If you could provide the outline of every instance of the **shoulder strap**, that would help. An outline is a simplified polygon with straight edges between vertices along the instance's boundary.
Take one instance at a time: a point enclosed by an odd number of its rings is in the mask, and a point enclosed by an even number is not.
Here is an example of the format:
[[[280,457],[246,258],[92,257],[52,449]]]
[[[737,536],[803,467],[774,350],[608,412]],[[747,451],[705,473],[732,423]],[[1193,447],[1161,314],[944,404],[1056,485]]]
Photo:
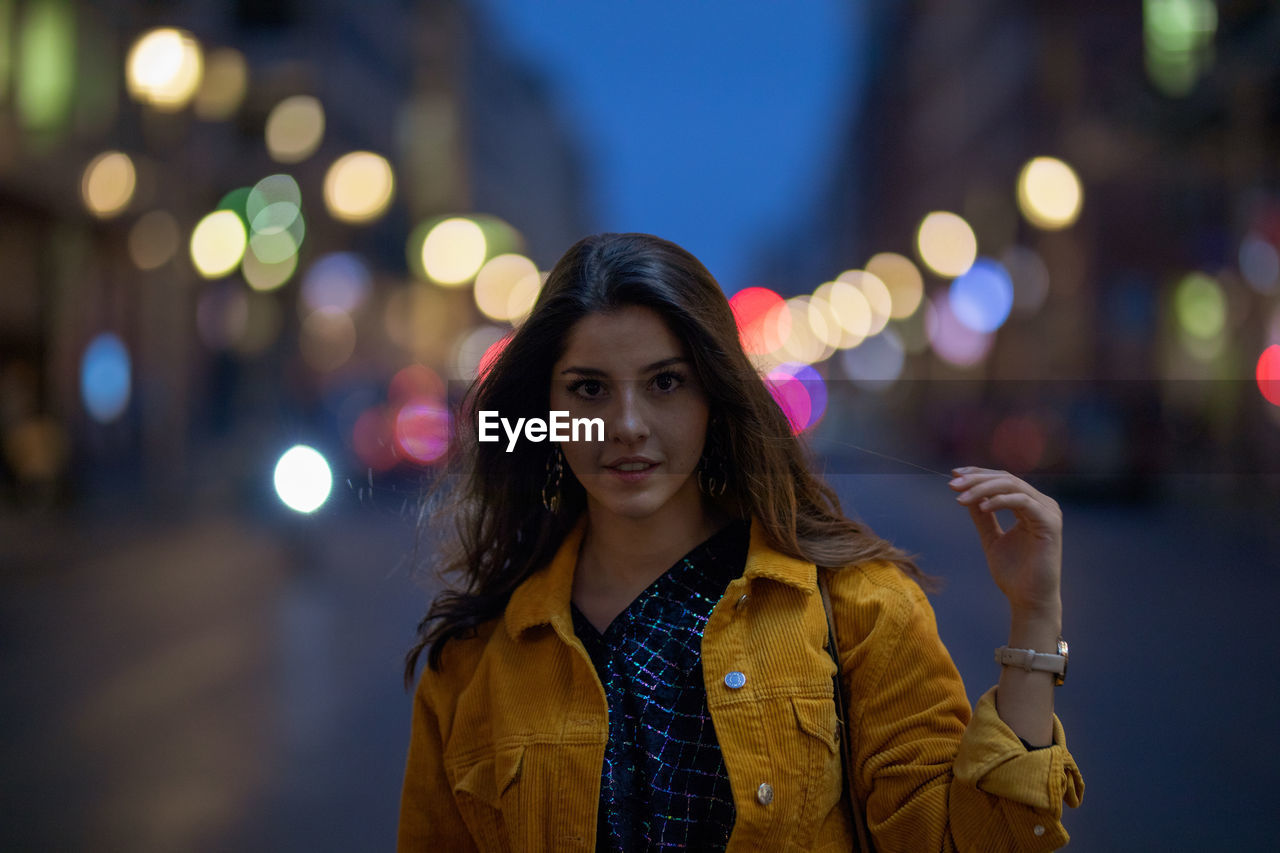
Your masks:
[[[817,567],[818,584],[826,617],[828,632],[828,650],[835,664],[835,673],[833,677],[839,739],[841,743],[841,757],[845,792],[851,807],[855,825],[855,850],[861,853],[874,853],[866,827],[864,813],[855,793],[852,774],[854,767],[851,738],[849,734],[849,721],[843,689],[842,671],[836,638],[832,608],[826,577],[827,568]]]

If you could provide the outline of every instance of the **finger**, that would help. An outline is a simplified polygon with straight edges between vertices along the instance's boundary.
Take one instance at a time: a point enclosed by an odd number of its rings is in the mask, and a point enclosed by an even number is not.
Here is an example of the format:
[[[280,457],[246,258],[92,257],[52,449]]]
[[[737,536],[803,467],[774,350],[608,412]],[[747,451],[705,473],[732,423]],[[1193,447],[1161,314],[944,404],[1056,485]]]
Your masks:
[[[1032,528],[1036,528],[1052,533],[1057,533],[1061,528],[1060,514],[1056,513],[1039,501],[1026,494],[1025,493],[1003,493],[983,498],[971,508],[984,513],[993,514],[997,509],[1010,509],[1020,521]]]
[[[984,550],[993,542],[997,540],[1004,532],[994,512],[986,512],[974,506],[969,506],[968,509]]]
[[[1023,480],[1005,472],[990,472],[982,475],[970,475],[954,480],[949,483],[953,489],[961,491],[961,495],[956,499],[962,503],[971,503],[979,499],[1002,493],[1022,493],[1047,506],[1053,503],[1047,496],[1032,487]]]

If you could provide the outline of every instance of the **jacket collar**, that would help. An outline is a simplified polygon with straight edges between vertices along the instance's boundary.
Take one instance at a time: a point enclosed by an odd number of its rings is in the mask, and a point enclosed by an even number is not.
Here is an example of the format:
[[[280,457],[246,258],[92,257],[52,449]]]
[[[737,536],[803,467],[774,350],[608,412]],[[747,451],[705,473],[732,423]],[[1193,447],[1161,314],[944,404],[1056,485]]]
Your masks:
[[[586,513],[568,533],[550,562],[527,579],[514,591],[505,610],[504,621],[509,635],[515,640],[527,629],[540,625],[553,623],[558,616],[566,626],[571,623],[570,604],[573,580],[580,547],[586,527]],[[750,529],[750,541],[743,576],[747,581],[762,578],[792,586],[807,594],[815,591],[817,582],[816,568],[814,564],[778,552],[768,544],[761,523],[753,518]]]

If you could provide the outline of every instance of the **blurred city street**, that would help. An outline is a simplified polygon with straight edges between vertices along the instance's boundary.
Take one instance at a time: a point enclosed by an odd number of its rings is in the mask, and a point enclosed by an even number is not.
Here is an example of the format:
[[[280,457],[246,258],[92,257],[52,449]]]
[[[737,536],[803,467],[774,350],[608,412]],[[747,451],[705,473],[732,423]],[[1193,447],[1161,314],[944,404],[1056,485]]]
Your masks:
[[[1077,851],[1275,849],[1270,780],[1280,647],[1270,629],[1280,596],[1280,3],[1256,0],[958,4],[944,0],[721,4],[495,0],[254,1],[0,0],[0,798],[0,851],[381,851],[393,846],[410,711],[401,661],[438,585],[420,574],[434,552],[416,533],[421,488],[454,468],[463,397],[533,311],[557,258],[589,233],[642,231],[676,242],[701,260],[728,298],[744,352],[850,512],[910,552],[945,585],[934,597],[941,633],[976,699],[999,675],[991,657],[1009,623],[965,511],[954,503],[943,470],[962,464],[1008,469],[1059,500],[1066,511],[1065,630],[1073,661],[1057,707],[1087,784],[1084,807],[1064,819]]]
[[[414,512],[345,497],[285,537],[233,515],[114,520],[109,515],[70,525],[6,517],[0,595],[0,745],[5,756],[0,850],[383,850],[393,845],[401,770],[408,736],[409,699],[400,686],[400,662],[429,596],[410,576]],[[1280,526],[1274,506],[1250,505],[1206,482],[1186,482],[1182,497],[1147,505],[1066,502],[1065,634],[1072,645],[1072,666],[1056,706],[1088,785],[1083,808],[1066,816],[1074,850],[1262,850],[1270,847],[1269,757],[1279,745],[1265,688],[1280,664],[1280,647],[1271,636],[1271,610],[1280,596]],[[974,700],[997,676],[989,655],[1008,623],[1002,598],[989,579],[966,511],[954,504],[942,478],[922,475],[837,476],[846,509],[915,554],[945,585],[933,598],[942,634]]]

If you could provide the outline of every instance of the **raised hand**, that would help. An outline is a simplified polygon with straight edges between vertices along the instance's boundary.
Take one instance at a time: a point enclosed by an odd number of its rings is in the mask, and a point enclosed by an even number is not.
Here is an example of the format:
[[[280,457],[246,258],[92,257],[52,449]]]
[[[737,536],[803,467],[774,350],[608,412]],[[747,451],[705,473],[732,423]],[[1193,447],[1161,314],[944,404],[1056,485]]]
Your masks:
[[[1009,472],[975,467],[963,467],[951,471],[957,475],[948,485],[958,493],[957,501],[967,506],[979,535],[992,577],[1009,601],[1014,616],[1061,618],[1062,513],[1058,503]],[[1002,529],[994,513],[1005,508],[1014,514],[1016,521],[1008,530]]]

